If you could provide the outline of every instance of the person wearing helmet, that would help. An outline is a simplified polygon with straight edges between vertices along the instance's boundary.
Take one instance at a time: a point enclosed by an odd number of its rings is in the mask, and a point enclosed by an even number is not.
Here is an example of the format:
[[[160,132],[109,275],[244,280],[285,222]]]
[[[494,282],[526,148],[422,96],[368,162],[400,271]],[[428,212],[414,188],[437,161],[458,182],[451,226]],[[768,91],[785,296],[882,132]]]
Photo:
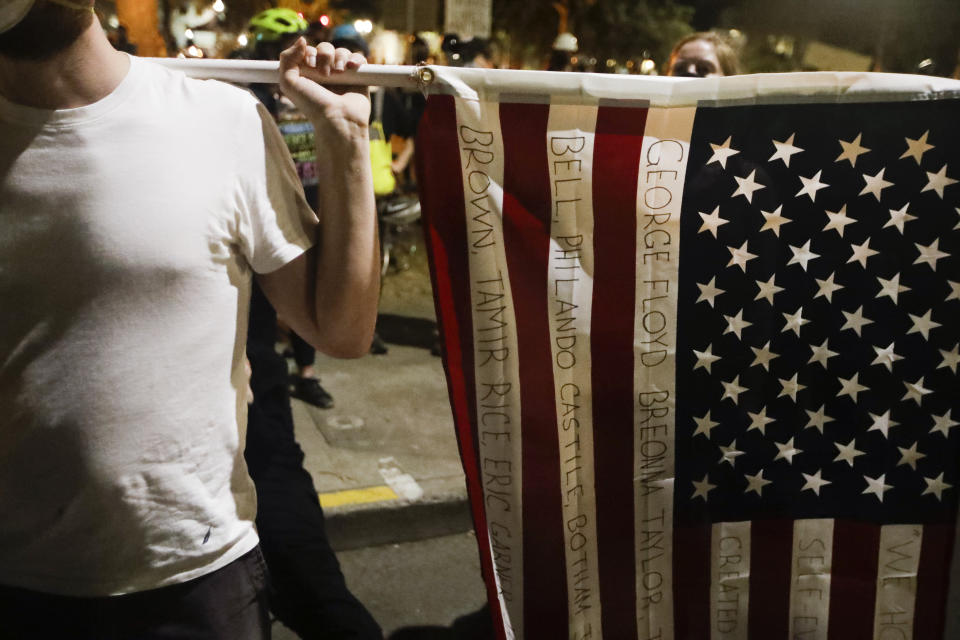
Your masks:
[[[261,547],[268,570],[271,594],[270,607],[273,614],[305,640],[344,636],[357,640],[381,640],[382,631],[370,613],[350,592],[326,533],[325,519],[311,475],[303,468],[304,453],[296,438],[290,402],[292,396],[320,408],[333,407],[333,398],[321,385],[314,371],[315,349],[292,329],[289,334],[297,371],[289,378],[286,360],[276,351],[277,314],[255,281],[252,292],[247,337],[247,357],[251,365],[253,401],[249,404],[245,459],[256,488],[258,507],[256,522]],[[318,177],[314,126],[274,84],[254,84],[249,88],[276,120],[312,209],[317,206]],[[249,30],[255,34],[255,57],[269,59],[278,48],[297,39],[305,23],[293,10],[272,8],[252,18]],[[292,378],[292,391],[287,383]]]
[[[292,101],[285,97],[277,84],[252,84],[249,89],[259,99],[275,119],[291,154],[311,208],[316,208],[317,171],[313,128],[309,121],[298,111]],[[254,43],[254,59],[275,60],[281,51],[291,45],[296,39],[305,34],[309,26],[305,19],[292,9],[267,9],[250,19],[249,27]],[[290,340],[297,371],[292,378],[292,395],[316,407],[326,409],[334,407],[333,396],[322,386],[314,366],[315,350],[294,331],[290,331]],[[268,331],[260,332],[258,327],[252,327],[251,338],[268,337]],[[256,313],[255,318],[271,318],[270,313]],[[262,298],[256,297],[255,304]]]
[[[289,47],[300,36],[307,32],[309,24],[298,12],[288,8],[271,8],[258,13],[249,21],[248,28],[253,37],[254,53],[255,59],[274,60],[278,58],[281,51]]]
[[[325,44],[313,49],[300,39],[280,56],[281,87],[316,128],[320,206],[312,212],[273,119],[249,93],[222,83],[200,81],[113,49],[92,13],[93,0],[5,0],[0,5],[0,304],[6,311],[0,334],[0,637],[33,639],[170,638],[195,637],[241,640],[269,637],[266,572],[255,525],[257,499],[241,452],[246,422],[245,333],[251,282],[255,277],[271,303],[303,337],[331,356],[358,357],[367,352],[375,323],[379,284],[379,257],[367,128],[370,106],[365,90],[333,94],[306,76],[359,68],[364,57]]]
[[[347,23],[338,26],[333,30],[330,36],[330,41],[333,46],[345,48],[352,51],[361,53],[367,58],[370,54],[369,45],[363,37],[352,24]]]
[[[551,56],[548,65],[548,70],[555,71],[573,71],[572,59],[578,50],[578,42],[576,37],[571,33],[565,32],[559,34],[555,39],[552,47]]]

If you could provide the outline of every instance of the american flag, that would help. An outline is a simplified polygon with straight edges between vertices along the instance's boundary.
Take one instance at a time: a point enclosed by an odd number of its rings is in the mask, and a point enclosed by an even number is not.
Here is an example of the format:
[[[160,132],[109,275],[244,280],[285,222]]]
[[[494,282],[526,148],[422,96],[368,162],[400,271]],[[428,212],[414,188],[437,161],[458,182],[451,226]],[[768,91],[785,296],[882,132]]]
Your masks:
[[[644,640],[956,638],[946,605],[960,578],[954,559],[960,440],[960,85],[874,75],[789,75],[696,81],[443,70],[420,130],[419,173],[449,387],[493,617],[500,638]]]

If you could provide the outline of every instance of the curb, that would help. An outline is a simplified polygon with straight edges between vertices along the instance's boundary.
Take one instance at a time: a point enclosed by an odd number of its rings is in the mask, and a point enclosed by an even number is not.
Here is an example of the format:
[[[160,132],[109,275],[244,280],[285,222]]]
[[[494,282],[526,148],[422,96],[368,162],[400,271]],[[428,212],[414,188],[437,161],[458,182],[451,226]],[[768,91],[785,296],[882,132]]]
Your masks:
[[[325,509],[328,538],[333,549],[339,551],[407,542],[465,532],[473,530],[473,523],[466,492],[432,497],[415,501],[400,499],[330,508]]]

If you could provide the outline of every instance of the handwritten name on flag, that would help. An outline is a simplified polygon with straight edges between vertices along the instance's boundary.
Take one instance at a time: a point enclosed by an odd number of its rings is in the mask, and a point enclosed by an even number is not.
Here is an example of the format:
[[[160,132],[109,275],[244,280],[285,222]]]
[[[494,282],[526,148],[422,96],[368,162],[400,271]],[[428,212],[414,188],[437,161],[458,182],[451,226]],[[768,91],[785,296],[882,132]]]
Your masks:
[[[947,602],[960,579],[955,561],[960,454],[960,83],[872,74],[792,74],[689,81],[441,69],[420,130],[419,174],[448,382],[493,618],[499,638],[671,640],[897,638],[937,639],[953,637]]]

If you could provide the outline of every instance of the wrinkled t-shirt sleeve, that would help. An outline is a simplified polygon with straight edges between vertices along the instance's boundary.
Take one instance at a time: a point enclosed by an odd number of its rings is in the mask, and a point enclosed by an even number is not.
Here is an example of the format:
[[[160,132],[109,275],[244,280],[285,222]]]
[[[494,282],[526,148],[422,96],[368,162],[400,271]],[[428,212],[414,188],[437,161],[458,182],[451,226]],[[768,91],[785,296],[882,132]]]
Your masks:
[[[269,273],[292,261],[314,244],[318,219],[306,200],[301,182],[287,147],[272,117],[264,107],[251,98],[250,105],[243,113],[238,152],[238,232],[240,249],[255,272]]]

